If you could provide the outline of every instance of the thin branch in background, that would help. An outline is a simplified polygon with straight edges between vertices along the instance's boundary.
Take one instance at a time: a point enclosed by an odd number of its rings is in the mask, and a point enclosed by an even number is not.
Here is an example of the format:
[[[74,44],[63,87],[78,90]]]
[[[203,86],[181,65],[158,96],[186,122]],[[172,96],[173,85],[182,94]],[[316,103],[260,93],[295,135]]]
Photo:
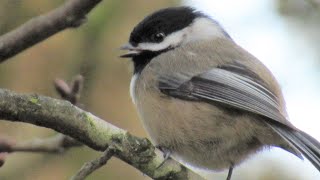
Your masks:
[[[35,139],[21,143],[0,143],[0,151],[1,153],[5,152],[9,153],[16,152],[36,152],[57,153],[61,153],[72,147],[80,146],[83,145],[79,142],[67,136],[60,134],[57,135],[49,138],[37,139]]]
[[[5,161],[5,159],[8,153],[4,152],[3,152],[1,153],[0,154],[0,167],[2,167],[4,165]]]
[[[103,0],[68,0],[65,4],[52,11],[40,16],[33,18],[27,22],[16,29],[0,37],[0,63],[11,57],[32,46],[65,29],[78,27],[84,23],[86,19],[86,15],[99,3]]]
[[[80,96],[83,86],[83,77],[80,75],[78,75],[74,77],[70,85],[68,85],[65,81],[61,79],[57,79],[54,81],[54,85],[57,92],[61,97],[61,98],[70,102],[75,105],[78,105],[79,103]]]
[[[7,157],[8,153],[9,152],[4,151],[3,153],[1,150],[2,148],[6,148],[6,147],[14,145],[16,143],[12,140],[11,140],[8,138],[4,136],[1,136],[0,139],[0,167],[2,167],[4,165],[6,157]]]
[[[84,179],[93,172],[106,164],[110,158],[114,155],[115,149],[110,145],[103,153],[100,157],[84,164],[81,168],[70,180],[82,180]]]

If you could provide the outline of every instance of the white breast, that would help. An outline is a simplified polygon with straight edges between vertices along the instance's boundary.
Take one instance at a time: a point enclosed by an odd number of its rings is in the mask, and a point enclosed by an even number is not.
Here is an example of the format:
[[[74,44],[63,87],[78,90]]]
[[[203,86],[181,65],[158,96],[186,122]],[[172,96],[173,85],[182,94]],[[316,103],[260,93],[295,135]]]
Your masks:
[[[130,93],[133,103],[136,104],[135,89],[137,79],[139,75],[135,74],[132,76],[132,78],[130,84]]]

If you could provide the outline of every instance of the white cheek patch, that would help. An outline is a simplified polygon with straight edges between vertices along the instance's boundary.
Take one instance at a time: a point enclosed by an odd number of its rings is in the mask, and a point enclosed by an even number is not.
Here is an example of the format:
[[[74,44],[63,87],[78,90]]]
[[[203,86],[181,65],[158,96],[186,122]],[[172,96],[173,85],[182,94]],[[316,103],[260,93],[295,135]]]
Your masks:
[[[220,38],[226,37],[226,35],[222,27],[211,19],[205,18],[201,17],[203,18],[197,18],[187,30],[186,37],[186,41],[189,42],[203,40],[208,40],[217,38],[221,37]]]

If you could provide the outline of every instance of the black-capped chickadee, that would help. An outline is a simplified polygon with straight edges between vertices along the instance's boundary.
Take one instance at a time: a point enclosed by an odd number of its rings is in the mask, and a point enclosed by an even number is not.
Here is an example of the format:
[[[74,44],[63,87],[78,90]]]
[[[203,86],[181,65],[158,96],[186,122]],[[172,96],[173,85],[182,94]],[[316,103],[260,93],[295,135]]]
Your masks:
[[[218,170],[229,169],[228,179],[230,179],[233,167],[241,162],[252,154],[266,147],[277,146],[301,158],[303,155],[312,162],[315,167],[320,171],[320,143],[310,136],[294,127],[288,120],[284,99],[278,84],[271,72],[257,59],[245,50],[238,46],[217,22],[206,15],[189,7],[174,7],[160,10],[148,16],[135,27],[131,33],[129,43],[121,48],[130,51],[121,57],[132,59],[134,66],[134,73],[131,83],[131,95],[146,130],[150,136],[152,142],[162,150],[169,153],[173,156],[194,166],[207,169]]]

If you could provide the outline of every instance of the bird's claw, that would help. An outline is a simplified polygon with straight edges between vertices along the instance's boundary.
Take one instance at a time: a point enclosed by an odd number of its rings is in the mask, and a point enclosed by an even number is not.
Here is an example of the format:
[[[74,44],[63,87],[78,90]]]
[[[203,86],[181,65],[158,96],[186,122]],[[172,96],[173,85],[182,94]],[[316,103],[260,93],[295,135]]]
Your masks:
[[[170,158],[171,152],[170,150],[162,146],[156,146],[156,148],[157,148],[163,153],[163,157],[164,159],[161,163],[156,169],[158,169],[163,166],[166,161]]]

